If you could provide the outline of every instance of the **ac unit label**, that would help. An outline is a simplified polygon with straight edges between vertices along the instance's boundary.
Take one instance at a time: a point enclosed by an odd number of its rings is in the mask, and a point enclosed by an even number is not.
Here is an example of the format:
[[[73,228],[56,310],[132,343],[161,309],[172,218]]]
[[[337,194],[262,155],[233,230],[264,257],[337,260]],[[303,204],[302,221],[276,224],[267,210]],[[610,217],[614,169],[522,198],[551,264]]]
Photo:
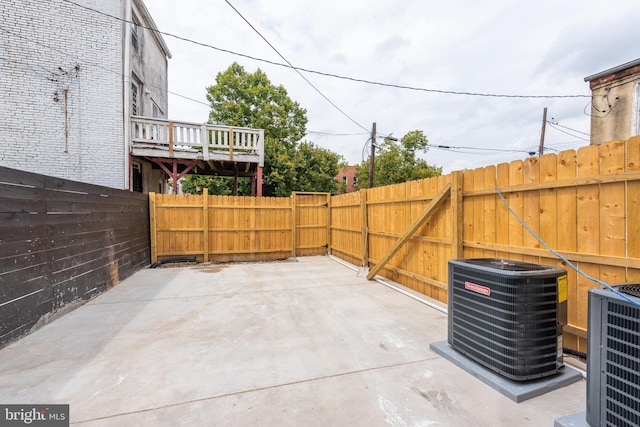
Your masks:
[[[567,275],[563,275],[557,278],[557,289],[558,303],[561,303],[568,300],[568,277]]]
[[[470,282],[465,282],[465,289],[487,296],[490,296],[491,292],[491,288]]]

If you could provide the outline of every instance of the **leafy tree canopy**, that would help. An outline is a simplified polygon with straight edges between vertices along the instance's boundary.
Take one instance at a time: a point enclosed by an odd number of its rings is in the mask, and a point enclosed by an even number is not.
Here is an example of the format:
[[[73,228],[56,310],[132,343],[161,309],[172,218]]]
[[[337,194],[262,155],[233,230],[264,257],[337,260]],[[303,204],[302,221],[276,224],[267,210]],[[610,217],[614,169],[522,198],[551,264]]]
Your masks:
[[[305,109],[289,97],[285,88],[281,86],[274,86],[260,69],[253,73],[248,73],[240,64],[234,63],[216,76],[216,84],[207,88],[207,98],[211,105],[209,122],[228,125],[265,129],[265,164],[263,172],[263,196],[289,196],[292,191],[323,191],[335,193],[337,188],[335,177],[338,171],[338,165],[342,159],[338,154],[318,147],[308,142],[299,143],[306,133],[307,118]],[[210,194],[233,194],[234,178],[220,177],[208,177],[188,175],[183,181],[182,191],[190,193],[201,193],[204,187],[208,188]],[[239,180],[239,195],[249,195],[251,187],[249,180]]]
[[[209,118],[212,123],[265,129],[265,137],[284,142],[290,147],[303,138],[306,133],[306,126],[307,122],[306,109],[300,107],[299,103],[292,100],[283,86],[275,86],[271,83],[266,74],[259,69],[253,73],[249,73],[240,65],[234,62],[226,71],[219,73],[216,77],[216,84],[207,88],[207,98],[211,105]]]
[[[398,142],[387,139],[377,147],[375,161],[374,183],[376,187],[442,175],[442,168],[431,166],[423,159],[415,156],[420,153],[426,153],[428,149],[428,140],[422,131],[416,130],[408,133]],[[369,159],[356,166],[356,172],[360,186],[365,189],[368,183],[369,165]]]

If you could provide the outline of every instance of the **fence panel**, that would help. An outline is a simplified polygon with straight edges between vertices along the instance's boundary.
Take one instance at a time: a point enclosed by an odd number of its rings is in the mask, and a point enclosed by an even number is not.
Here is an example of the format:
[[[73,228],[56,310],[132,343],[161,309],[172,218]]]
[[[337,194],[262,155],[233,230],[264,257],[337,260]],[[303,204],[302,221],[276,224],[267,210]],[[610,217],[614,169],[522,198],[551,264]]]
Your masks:
[[[146,195],[76,182],[0,167],[0,347],[26,334],[36,326],[54,318],[57,312],[64,312],[115,285],[149,263],[149,203]]]
[[[349,212],[351,218],[362,216],[368,231],[368,265],[374,265],[381,261],[394,244],[401,238],[410,224],[418,218],[440,190],[451,182],[451,176],[446,176],[360,191],[366,200],[365,207],[360,207],[360,213]],[[425,222],[383,268],[380,274],[419,292],[446,301],[446,286],[447,264],[440,261],[450,258],[452,253],[452,212],[449,203],[445,203],[438,211]],[[342,231],[335,228],[334,233],[336,237],[332,245],[332,253],[348,261],[348,256],[340,255],[345,251],[349,251],[346,247],[347,231]],[[333,196],[332,209],[348,200],[343,196]],[[356,203],[352,199],[351,206],[356,209]],[[364,208],[366,215],[361,214]]]
[[[362,265],[365,251],[369,268],[382,260],[439,192],[449,184],[456,185],[455,197],[439,206],[435,214],[426,220],[380,271],[381,275],[443,302],[447,300],[447,262],[456,254],[463,257],[498,257],[564,267],[568,272],[568,322],[564,344],[571,348],[586,352],[587,303],[588,289],[598,285],[578,274],[546,250],[540,241],[526,230],[521,221],[588,275],[612,284],[640,281],[640,136],[625,142],[620,141],[511,162],[444,176],[371,189],[329,198],[325,193],[294,193],[291,198],[246,198],[211,196],[204,201],[196,196],[153,196],[157,257],[191,254],[217,261],[278,259],[293,255],[325,254],[328,245],[332,254],[356,265]],[[499,196],[496,187],[502,192],[506,205]]]
[[[329,240],[329,213],[330,195],[327,193],[315,193],[295,192],[291,195],[294,200],[295,212],[295,251],[294,256],[304,256],[325,254],[328,250]]]
[[[195,254],[197,260],[221,262],[238,261],[258,261],[282,259],[292,256],[316,255],[326,253],[329,235],[328,193],[294,193],[293,198],[213,196],[206,195],[167,195],[150,193],[152,234],[152,261]],[[295,239],[295,251],[291,247]]]
[[[362,265],[365,249],[365,234],[362,210],[362,198],[365,193],[364,191],[359,191],[335,196],[331,198],[331,241],[330,253],[339,257],[354,265]]]
[[[461,180],[462,199],[454,210],[449,202],[441,206],[437,215],[429,219],[379,274],[441,301],[446,302],[447,262],[452,256],[454,248],[462,247],[462,257],[498,257],[563,267],[568,271],[568,324],[565,330],[565,346],[586,352],[586,332],[588,313],[588,290],[598,285],[580,275],[545,249],[543,245],[524,228],[521,220],[552,248],[558,251],[586,274],[610,284],[640,281],[640,152],[640,136],[626,141],[614,141],[598,146],[587,146],[577,151],[568,151],[457,173]],[[360,191],[360,198],[366,200],[365,225],[369,229],[368,246],[370,263],[374,264],[380,260],[438,190],[452,180],[451,175]],[[334,228],[333,254],[350,261],[356,256],[346,254],[346,232]],[[460,212],[462,233],[456,233],[453,212]],[[520,219],[510,212],[497,193],[495,186],[500,189],[509,207]],[[342,195],[332,201],[337,206],[347,200]],[[336,211],[331,221],[345,221]],[[358,212],[349,212],[350,218],[358,218]]]

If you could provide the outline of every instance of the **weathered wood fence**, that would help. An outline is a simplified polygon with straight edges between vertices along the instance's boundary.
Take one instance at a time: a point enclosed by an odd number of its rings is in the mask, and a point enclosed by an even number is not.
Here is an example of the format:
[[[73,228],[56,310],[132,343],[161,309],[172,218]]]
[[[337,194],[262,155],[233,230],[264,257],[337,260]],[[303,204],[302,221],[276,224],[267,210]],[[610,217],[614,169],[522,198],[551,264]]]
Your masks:
[[[213,196],[208,195],[205,190],[205,195],[176,195],[150,194],[151,242],[152,262],[185,255],[195,255],[198,260],[222,262],[235,261],[261,261],[308,255],[324,254],[328,251],[329,235],[329,209],[330,195],[326,193],[312,193],[294,192],[290,198]]]
[[[333,197],[331,201],[331,253],[351,263],[375,268],[394,245],[404,238],[406,242],[378,273],[415,290],[444,302],[447,298],[447,261],[454,258],[497,257],[564,267],[569,273],[568,324],[565,330],[565,346],[586,352],[587,303],[588,289],[599,285],[577,274],[546,250],[509,211],[498,194],[497,187],[507,202],[523,221],[549,245],[586,273],[609,284],[640,281],[640,136],[626,142],[620,141],[518,161],[455,173],[445,176],[372,189]],[[450,185],[448,200],[438,206],[411,236],[406,235],[407,229],[444,188]]]
[[[116,284],[149,263],[150,252],[148,200],[146,195],[91,185],[0,167],[0,347],[29,332],[34,326],[76,302],[85,300]]]

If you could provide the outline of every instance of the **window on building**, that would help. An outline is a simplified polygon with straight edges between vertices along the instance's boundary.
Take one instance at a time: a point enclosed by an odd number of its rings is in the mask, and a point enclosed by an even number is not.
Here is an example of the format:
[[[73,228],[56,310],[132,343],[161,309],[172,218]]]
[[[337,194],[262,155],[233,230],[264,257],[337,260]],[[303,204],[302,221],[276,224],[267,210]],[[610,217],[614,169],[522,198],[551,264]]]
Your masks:
[[[131,112],[132,115],[137,115],[141,112],[139,106],[140,108],[139,101],[140,89],[138,84],[134,81],[132,81],[131,84],[131,101],[132,105]]]
[[[356,186],[357,184],[357,176],[354,175],[353,180],[353,185]]]
[[[347,185],[347,176],[343,176],[342,178],[343,184]]]
[[[133,14],[132,16],[132,20],[131,24],[132,26],[131,30],[132,38],[132,45],[135,51],[138,52],[139,50],[139,27],[140,25],[138,20]]]
[[[152,117],[155,118],[162,118],[163,116],[163,112],[155,102],[156,101],[152,101]]]
[[[143,191],[142,169],[140,164],[134,163],[132,169],[132,191],[142,193]]]

